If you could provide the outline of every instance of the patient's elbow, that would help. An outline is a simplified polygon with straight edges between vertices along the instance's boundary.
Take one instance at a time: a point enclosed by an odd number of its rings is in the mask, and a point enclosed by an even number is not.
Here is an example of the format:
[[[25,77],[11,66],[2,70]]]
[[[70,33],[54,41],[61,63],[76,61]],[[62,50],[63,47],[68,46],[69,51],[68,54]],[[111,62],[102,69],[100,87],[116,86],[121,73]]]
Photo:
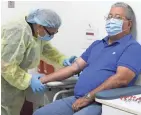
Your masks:
[[[75,63],[71,65],[71,68],[72,72],[76,74],[77,73],[81,71],[79,67],[75,64]]]
[[[116,80],[119,87],[120,86],[121,87],[128,86],[129,83],[128,80],[123,79],[125,80],[122,79],[120,80]]]

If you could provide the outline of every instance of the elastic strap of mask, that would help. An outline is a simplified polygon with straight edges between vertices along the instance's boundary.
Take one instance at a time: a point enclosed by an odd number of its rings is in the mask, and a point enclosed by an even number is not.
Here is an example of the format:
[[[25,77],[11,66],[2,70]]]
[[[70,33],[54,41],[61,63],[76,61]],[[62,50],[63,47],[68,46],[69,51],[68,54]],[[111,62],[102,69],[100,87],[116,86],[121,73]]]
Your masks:
[[[117,34],[119,34],[123,32],[124,32],[130,28],[129,26],[127,29],[121,30],[123,31]],[[124,21],[123,19],[123,23],[125,22],[129,22],[128,21]],[[123,25],[122,24],[122,26],[123,26]]]

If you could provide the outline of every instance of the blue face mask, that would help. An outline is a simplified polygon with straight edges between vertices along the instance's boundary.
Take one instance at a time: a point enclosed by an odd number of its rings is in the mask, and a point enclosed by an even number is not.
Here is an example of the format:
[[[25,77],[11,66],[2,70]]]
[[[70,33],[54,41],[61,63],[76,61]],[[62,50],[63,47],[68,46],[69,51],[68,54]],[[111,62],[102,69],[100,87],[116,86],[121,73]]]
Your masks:
[[[53,35],[51,35],[51,36],[46,33],[43,37],[38,34],[38,37],[40,40],[49,41],[55,36]]]
[[[54,35],[50,36],[47,34],[43,37],[39,35],[38,36],[39,39],[46,41],[50,41],[54,36],[52,36]]]
[[[109,36],[113,36],[118,34],[122,32],[123,20],[111,18],[112,19],[107,20],[106,23],[106,30]]]

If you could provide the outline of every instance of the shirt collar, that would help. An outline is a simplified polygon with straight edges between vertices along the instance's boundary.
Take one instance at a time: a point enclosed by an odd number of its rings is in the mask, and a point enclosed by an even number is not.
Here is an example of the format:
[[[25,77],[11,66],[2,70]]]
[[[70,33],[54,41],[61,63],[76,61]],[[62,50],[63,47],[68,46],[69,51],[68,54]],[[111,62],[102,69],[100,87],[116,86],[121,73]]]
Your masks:
[[[117,40],[112,43],[122,43],[127,42],[131,37],[132,39],[132,34],[128,34],[124,36],[118,40]],[[105,41],[108,45],[108,42],[109,36],[106,36],[103,40],[104,43]]]

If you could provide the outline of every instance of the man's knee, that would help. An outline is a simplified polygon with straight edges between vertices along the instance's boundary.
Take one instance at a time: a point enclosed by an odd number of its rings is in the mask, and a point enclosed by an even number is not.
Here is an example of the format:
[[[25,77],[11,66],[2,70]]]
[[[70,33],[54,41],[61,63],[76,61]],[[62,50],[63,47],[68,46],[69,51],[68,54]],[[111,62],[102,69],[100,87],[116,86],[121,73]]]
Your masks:
[[[39,109],[37,110],[32,114],[35,115],[42,115],[40,110]]]
[[[33,114],[34,115],[54,115],[52,113],[52,109],[47,109],[49,108],[45,106],[41,108],[36,110]]]
[[[73,113],[72,108],[70,108],[72,104],[75,100],[75,98],[73,97],[69,97],[67,98],[61,99],[47,105],[35,111],[33,115],[65,115],[63,114],[68,115],[72,115]]]

